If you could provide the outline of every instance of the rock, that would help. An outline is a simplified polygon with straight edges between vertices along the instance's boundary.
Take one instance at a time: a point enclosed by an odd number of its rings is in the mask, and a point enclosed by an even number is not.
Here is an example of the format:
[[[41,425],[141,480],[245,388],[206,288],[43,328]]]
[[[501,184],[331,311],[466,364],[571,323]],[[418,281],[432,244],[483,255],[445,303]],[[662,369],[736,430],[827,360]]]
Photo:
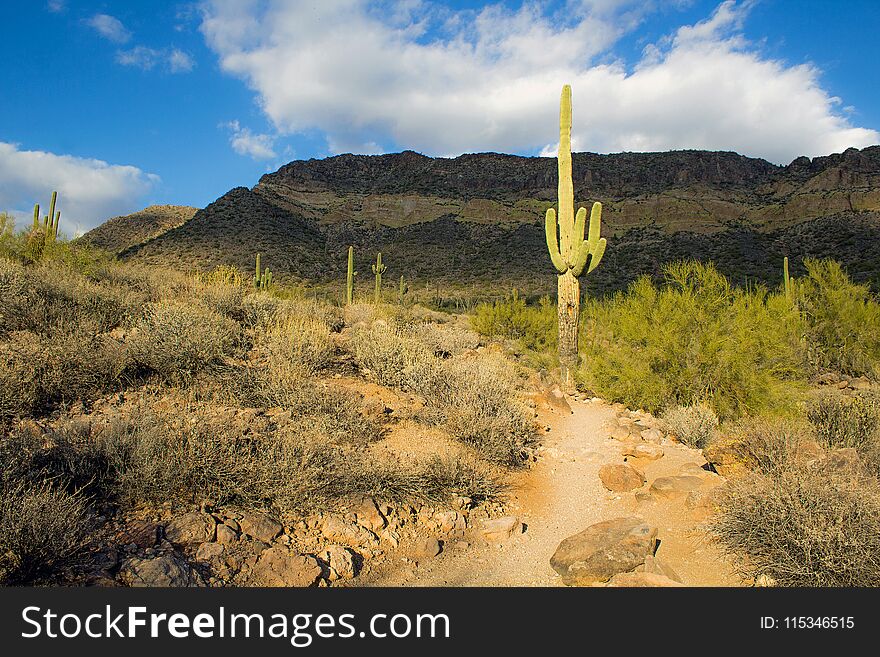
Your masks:
[[[795,456],[798,461],[807,462],[818,460],[824,458],[826,451],[817,441],[810,439],[799,440],[795,448]]]
[[[682,580],[674,570],[664,562],[649,554],[645,559],[645,563],[639,572],[663,576],[681,584]]]
[[[830,372],[828,373],[824,373],[820,375],[816,378],[816,383],[819,385],[830,385],[838,383],[840,380],[839,376],[835,373]]]
[[[216,542],[223,545],[230,545],[238,542],[238,535],[229,525],[223,524],[216,527]]]
[[[626,492],[634,490],[641,487],[645,481],[644,476],[639,472],[630,466],[623,464],[609,464],[601,467],[599,471],[599,476],[604,486],[609,490],[616,492]]]
[[[434,518],[438,523],[440,531],[444,533],[451,533],[457,530],[462,530],[466,529],[466,521],[463,515],[455,511],[446,511],[435,514]]]
[[[640,432],[640,437],[647,442],[652,443],[657,443],[661,442],[663,437],[663,433],[659,429],[655,428],[648,428]]]
[[[707,446],[703,450],[703,457],[710,463],[717,473],[728,478],[743,470],[745,467],[741,453],[742,449],[735,437],[730,436],[714,440]]]
[[[484,520],[480,525],[480,531],[482,535],[487,541],[494,542],[501,542],[517,534],[522,533],[522,525],[518,517],[514,516],[506,516],[500,518]]]
[[[607,587],[682,587],[686,586],[680,582],[660,574],[644,572],[627,572],[614,575],[608,583]]]
[[[647,556],[653,554],[656,544],[657,529],[648,525],[643,519],[636,517],[614,519],[594,524],[583,531],[562,541],[550,560],[550,564],[567,586],[587,586],[608,580],[618,573],[631,571],[644,563]]]
[[[196,587],[205,586],[202,579],[180,555],[171,554],[152,558],[130,558],[123,562],[119,575],[121,580],[129,586],[134,587]]]
[[[215,525],[212,517],[199,512],[189,512],[173,519],[165,526],[165,536],[172,544],[180,546],[190,546],[213,540],[215,531]]]
[[[559,386],[553,386],[552,388],[545,392],[545,397],[550,407],[554,410],[562,414],[571,414],[572,410],[563,393]]]
[[[609,436],[612,438],[622,442],[629,442],[635,440],[640,439],[629,427],[613,426],[609,432]]]
[[[859,467],[860,461],[858,453],[854,448],[838,448],[829,452],[822,461],[823,465],[828,468],[839,471],[855,470]]]
[[[661,477],[654,480],[649,490],[656,497],[664,499],[678,499],[687,497],[689,492],[699,489],[703,485],[703,480],[699,477],[688,475],[680,475],[676,476]]]
[[[153,547],[159,543],[159,531],[160,527],[157,523],[144,520],[136,520],[129,523],[122,532],[118,535],[118,541],[120,545],[129,545],[133,544],[141,549]]]
[[[419,539],[414,543],[410,552],[411,556],[415,559],[423,559],[432,558],[440,554],[442,550],[440,543],[437,539],[433,537]]]
[[[195,558],[197,561],[208,562],[219,559],[221,558],[225,551],[224,546],[218,543],[212,542],[205,542],[200,545],[196,553]]]
[[[863,376],[855,378],[850,381],[850,387],[851,387],[857,390],[867,390],[871,388],[871,384],[870,380]]]
[[[334,515],[331,515],[325,518],[321,533],[327,538],[334,542],[356,547],[369,545],[373,546],[378,545],[378,540],[375,534],[369,530],[354,523],[346,521]]]
[[[681,465],[678,474],[683,475],[698,477],[702,479],[717,477],[716,474],[706,469],[698,463],[692,462]]]
[[[386,519],[379,510],[374,498],[365,496],[353,510],[357,518],[356,523],[377,534],[387,525]]]
[[[249,511],[244,513],[242,517],[238,522],[243,533],[265,543],[269,543],[275,538],[281,534],[283,530],[281,523],[264,513],[253,511]]]
[[[631,445],[627,447],[622,451],[622,455],[644,460],[652,461],[661,458],[664,454],[663,449],[658,445],[647,443],[638,443],[640,444]]]
[[[328,572],[328,579],[331,581],[354,578],[357,573],[355,558],[355,553],[345,546],[331,545],[318,555],[318,558],[327,564]]]
[[[262,552],[253,567],[248,580],[249,584],[255,586],[282,587],[306,587],[315,586],[322,575],[323,571],[315,558],[290,552],[285,547],[276,546],[267,549]]]

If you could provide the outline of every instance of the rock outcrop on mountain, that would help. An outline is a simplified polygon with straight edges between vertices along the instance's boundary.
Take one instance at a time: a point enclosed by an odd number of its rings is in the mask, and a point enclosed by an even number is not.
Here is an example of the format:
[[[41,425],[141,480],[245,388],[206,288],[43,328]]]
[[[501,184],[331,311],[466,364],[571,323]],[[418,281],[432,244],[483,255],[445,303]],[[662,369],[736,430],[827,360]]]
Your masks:
[[[402,274],[414,282],[479,288],[517,285],[534,292],[553,289],[554,280],[544,245],[543,214],[556,200],[556,158],[525,157],[488,153],[436,159],[407,151],[381,156],[342,155],[320,160],[294,161],[261,178],[253,189],[235,188],[185,222],[148,234],[132,219],[132,238],[97,239],[113,228],[113,235],[124,233],[126,218],[114,219],[83,237],[132,260],[208,269],[219,264],[234,264],[248,271],[258,250],[276,277],[288,281],[331,282],[345,272],[347,246],[354,245],[361,270],[379,249],[393,279]],[[678,151],[661,153],[573,154],[575,198],[580,206],[596,200],[604,202],[602,234],[610,239],[603,266],[590,275],[589,286],[594,292],[619,289],[642,273],[657,274],[665,261],[692,257],[713,261],[738,284],[761,281],[777,284],[783,255],[790,257],[796,275],[805,256],[833,257],[843,262],[856,280],[880,282],[880,145],[812,159],[799,157],[786,167],[728,152]]]
[[[84,242],[101,249],[117,253],[183,224],[196,214],[198,208],[188,206],[166,205],[155,205],[128,215],[113,217],[80,238]]]

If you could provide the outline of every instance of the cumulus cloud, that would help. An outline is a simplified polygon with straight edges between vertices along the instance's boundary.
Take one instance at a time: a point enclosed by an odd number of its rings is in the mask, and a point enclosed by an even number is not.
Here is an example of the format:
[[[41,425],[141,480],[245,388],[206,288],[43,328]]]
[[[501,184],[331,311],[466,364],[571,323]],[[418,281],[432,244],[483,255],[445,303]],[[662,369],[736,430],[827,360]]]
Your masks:
[[[156,49],[140,45],[126,50],[119,50],[116,55],[116,60],[119,64],[138,68],[148,71],[160,66],[171,73],[183,73],[190,72],[195,66],[194,60],[189,54],[176,48]]]
[[[242,128],[237,120],[235,120],[222,125],[232,131],[230,143],[234,151],[240,155],[248,156],[257,161],[263,161],[275,159],[277,155],[274,149],[274,137],[267,134],[254,133],[248,128]]]
[[[115,43],[127,43],[131,38],[131,34],[119,19],[107,14],[96,14],[86,21],[86,24],[93,28],[103,37]]]
[[[693,25],[684,25],[657,43],[647,45],[639,62],[622,62],[613,50],[618,41],[645,21],[651,4],[619,0],[569,0],[557,14],[538,3],[525,3],[515,11],[500,3],[474,11],[456,11],[422,0],[389,0],[378,6],[363,0],[330,0],[320,3],[291,3],[280,0],[206,0],[200,29],[226,71],[242,78],[257,94],[260,105],[281,134],[321,130],[332,152],[372,152],[387,144],[438,155],[489,150],[526,153],[555,152],[559,89],[565,82],[573,86],[575,144],[583,150],[602,152],[697,148],[729,150],[782,162],[880,142],[878,131],[854,125],[840,103],[821,86],[821,71],[809,64],[792,65],[767,57],[741,34],[751,2],[722,1],[711,15]]]
[[[41,151],[21,150],[16,144],[0,142],[0,208],[10,210],[28,226],[33,214],[33,204],[39,202],[43,215],[53,189],[59,192],[61,216],[61,231],[70,236],[91,229],[110,217],[131,212],[142,207],[144,197],[159,181],[159,177],[132,166],[109,164],[103,161]]]

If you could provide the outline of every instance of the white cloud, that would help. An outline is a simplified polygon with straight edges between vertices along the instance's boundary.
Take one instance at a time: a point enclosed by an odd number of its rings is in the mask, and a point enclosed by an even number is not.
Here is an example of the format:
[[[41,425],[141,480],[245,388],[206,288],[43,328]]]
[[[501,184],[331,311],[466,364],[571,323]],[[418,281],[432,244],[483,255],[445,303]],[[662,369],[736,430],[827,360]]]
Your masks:
[[[66,0],[48,0],[47,4],[47,8],[49,12],[54,13],[60,13],[66,10]]]
[[[115,43],[127,43],[131,38],[131,34],[125,27],[120,20],[110,15],[104,14],[96,14],[86,21],[86,24],[93,28],[103,37]]]
[[[189,54],[176,48],[156,49],[140,45],[126,50],[119,50],[116,55],[116,62],[122,65],[135,67],[147,71],[161,65],[170,73],[183,73],[190,72],[195,66],[194,60]]]
[[[274,137],[267,134],[254,133],[248,128],[242,128],[237,120],[222,125],[232,131],[230,143],[234,151],[240,155],[248,156],[255,160],[262,161],[275,159],[277,155],[274,149]]]
[[[706,20],[682,27],[667,38],[646,47],[642,59],[630,68],[615,56],[614,45],[646,19],[644,4],[622,0],[570,0],[559,14],[547,14],[543,4],[527,2],[514,11],[501,4],[459,13],[421,0],[389,0],[378,7],[363,0],[333,0],[312,4],[267,0],[207,0],[200,29],[226,72],[242,77],[257,94],[260,105],[281,134],[319,129],[334,152],[375,150],[383,142],[436,155],[478,151],[535,152],[555,143],[559,92],[563,83],[573,84],[574,138],[582,149],[601,152],[695,148],[732,150],[778,162],[878,143],[880,133],[858,126],[821,84],[821,72],[812,65],[791,65],[767,58],[740,33],[751,3],[722,2]]]
[[[159,181],[159,177],[133,166],[113,165],[100,160],[36,151],[20,150],[16,144],[0,142],[0,208],[12,210],[17,217],[24,220],[24,226],[30,225],[34,203],[41,203],[41,213],[45,215],[52,190],[58,191],[61,215],[61,231],[69,236],[91,229],[110,217],[130,212],[142,207],[143,198]]]

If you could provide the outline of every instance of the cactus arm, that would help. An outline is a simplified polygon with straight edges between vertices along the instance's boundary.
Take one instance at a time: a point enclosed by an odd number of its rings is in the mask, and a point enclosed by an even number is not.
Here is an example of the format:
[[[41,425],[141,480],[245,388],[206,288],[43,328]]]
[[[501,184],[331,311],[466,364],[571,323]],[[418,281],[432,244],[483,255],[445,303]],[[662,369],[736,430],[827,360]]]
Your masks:
[[[588,241],[592,243],[597,243],[600,238],[601,224],[602,206],[601,202],[594,202],[591,209],[588,236]],[[585,209],[582,209],[585,214]]]
[[[57,198],[57,191],[53,191],[51,196],[50,207],[48,217],[48,222],[47,228],[52,228],[52,223],[54,219],[55,213],[55,209]]]
[[[57,238],[60,222],[61,211],[59,209],[56,213],[54,228],[53,235],[54,238]]]
[[[573,240],[574,244],[580,244],[584,239],[586,223],[586,209],[582,207],[576,212]]]
[[[554,208],[549,208],[546,213],[545,218],[545,235],[549,253],[553,265],[560,274],[565,272],[568,268],[568,265],[561,253],[558,242],[556,215]]]
[[[595,249],[591,250],[591,258],[587,273],[592,272],[599,264],[605,252],[607,242],[605,238],[601,238],[598,242]]]
[[[39,230],[39,216],[40,206],[38,202],[34,207],[33,226],[34,230]]]

